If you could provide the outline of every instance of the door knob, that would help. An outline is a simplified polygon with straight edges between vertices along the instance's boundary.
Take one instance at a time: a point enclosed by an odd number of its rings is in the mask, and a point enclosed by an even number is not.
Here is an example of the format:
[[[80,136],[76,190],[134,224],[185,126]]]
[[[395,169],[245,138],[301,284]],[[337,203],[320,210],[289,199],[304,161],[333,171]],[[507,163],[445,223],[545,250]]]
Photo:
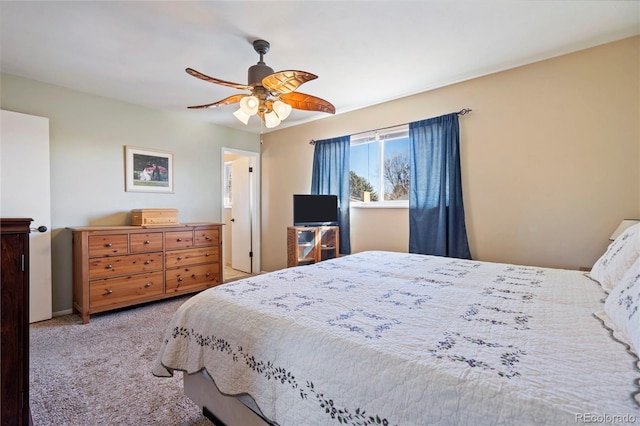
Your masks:
[[[233,218],[230,219],[231,222],[235,222],[235,219]]]
[[[30,230],[35,231],[37,231],[43,233],[47,231],[47,227],[45,226],[40,226],[37,228],[30,228]]]

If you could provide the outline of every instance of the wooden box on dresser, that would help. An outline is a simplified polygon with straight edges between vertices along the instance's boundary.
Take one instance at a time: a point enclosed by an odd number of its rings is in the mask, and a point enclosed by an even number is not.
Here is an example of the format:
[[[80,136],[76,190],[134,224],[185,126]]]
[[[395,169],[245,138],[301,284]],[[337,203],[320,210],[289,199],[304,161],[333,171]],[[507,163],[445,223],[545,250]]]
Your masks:
[[[1,218],[0,223],[1,240],[0,245],[1,254],[0,269],[0,329],[0,365],[1,369],[0,382],[0,420],[2,425],[31,425],[29,407],[29,259],[29,235],[32,219],[10,218]]]
[[[163,226],[130,226],[80,227],[70,228],[73,236],[73,309],[80,313],[83,323],[88,323],[91,314],[204,290],[222,283],[222,224],[216,223]]]

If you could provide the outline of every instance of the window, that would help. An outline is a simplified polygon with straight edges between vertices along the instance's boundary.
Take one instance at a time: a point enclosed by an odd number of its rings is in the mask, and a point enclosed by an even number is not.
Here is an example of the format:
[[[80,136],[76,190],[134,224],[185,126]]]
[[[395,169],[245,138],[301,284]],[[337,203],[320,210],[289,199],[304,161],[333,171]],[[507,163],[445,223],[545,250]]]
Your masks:
[[[232,161],[225,161],[224,164],[224,208],[231,208],[232,206]]]
[[[410,172],[409,159],[409,143],[408,124],[351,137],[350,193],[352,202],[374,202],[378,205],[386,204],[403,205],[408,205]]]

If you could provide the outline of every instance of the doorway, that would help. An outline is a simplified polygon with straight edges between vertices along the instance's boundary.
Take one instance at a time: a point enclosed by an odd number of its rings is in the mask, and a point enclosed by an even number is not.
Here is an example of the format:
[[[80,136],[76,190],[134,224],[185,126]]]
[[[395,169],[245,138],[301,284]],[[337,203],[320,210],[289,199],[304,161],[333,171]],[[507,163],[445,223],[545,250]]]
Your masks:
[[[223,281],[226,282],[256,274],[260,272],[260,222],[259,217],[260,195],[260,158],[259,153],[222,147],[222,154],[222,212],[221,216],[225,225],[223,229]]]

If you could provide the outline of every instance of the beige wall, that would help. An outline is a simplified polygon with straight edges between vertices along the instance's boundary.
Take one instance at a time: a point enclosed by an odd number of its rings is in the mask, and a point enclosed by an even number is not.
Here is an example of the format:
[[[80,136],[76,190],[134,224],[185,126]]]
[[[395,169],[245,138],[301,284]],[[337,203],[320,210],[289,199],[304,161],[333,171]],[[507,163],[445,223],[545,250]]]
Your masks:
[[[640,37],[636,37],[483,77],[368,108],[331,117],[300,126],[281,130],[264,135],[262,151],[263,176],[262,237],[264,271],[286,267],[286,227],[292,223],[292,193],[307,193],[310,188],[313,148],[308,141],[350,134],[441,115],[468,107],[474,112],[460,118],[463,190],[470,247],[474,259],[575,269],[592,265],[606,247],[609,235],[623,218],[640,217],[640,106]],[[406,209],[351,209],[351,239],[353,252],[374,249],[408,251],[408,213]]]
[[[218,222],[222,220],[221,172],[220,167],[223,146],[247,151],[260,152],[259,137],[253,134],[224,128],[190,118],[187,114],[172,114],[8,75],[2,75],[0,102],[3,109],[49,118],[50,128],[53,312],[63,312],[72,309],[72,287],[71,234],[67,227],[129,224],[129,210],[139,208],[178,208],[180,222]],[[124,149],[125,145],[170,151],[174,153],[174,194],[161,194],[124,192]]]

